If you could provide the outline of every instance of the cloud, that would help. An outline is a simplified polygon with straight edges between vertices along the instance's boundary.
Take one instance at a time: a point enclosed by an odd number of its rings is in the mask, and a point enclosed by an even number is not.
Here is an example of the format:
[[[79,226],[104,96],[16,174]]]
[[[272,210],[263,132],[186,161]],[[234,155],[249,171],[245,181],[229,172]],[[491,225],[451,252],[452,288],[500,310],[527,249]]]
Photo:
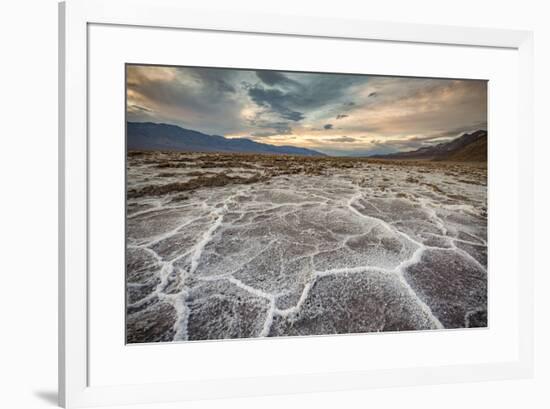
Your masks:
[[[386,151],[390,152],[401,151],[409,151],[446,142],[454,138],[447,136],[443,136],[438,134],[431,136],[414,136],[406,138],[399,138],[383,140],[378,139],[369,141],[372,148],[378,151]]]
[[[279,114],[282,118],[293,121],[299,121],[305,118],[303,113],[292,109],[287,106],[288,101],[287,94],[277,89],[269,89],[258,86],[254,86],[248,89],[248,94],[253,101],[258,105],[265,108],[270,108]]]
[[[343,106],[350,107],[348,98],[350,90],[366,82],[365,77],[335,74],[285,73],[286,74],[270,71],[255,71],[255,75],[262,81],[255,84],[246,84],[245,87],[252,102],[263,108],[268,108],[282,119],[298,122],[310,117],[313,119],[334,116],[333,111]]]
[[[143,112],[150,113],[154,111],[146,107],[134,104],[130,104],[127,109],[131,112]]]
[[[350,116],[346,114],[338,114],[336,117],[337,120],[342,119]]]
[[[268,137],[278,135],[292,135],[292,129],[288,123],[280,122],[275,122],[273,123],[262,123],[260,131],[255,131],[251,132],[251,136],[258,137]]]
[[[290,85],[298,85],[295,81],[290,80],[287,76],[277,71],[260,70],[255,72],[257,76],[261,81],[270,86],[281,85],[289,86]]]
[[[269,137],[277,135],[281,134],[280,133],[276,131],[255,131],[250,133],[250,135],[253,137],[260,138]]]
[[[333,129],[333,124],[325,124],[323,127],[323,129],[328,130]]]
[[[239,73],[232,70],[226,70],[203,68],[179,67],[161,67],[129,65],[127,69],[127,108],[128,120],[133,121],[155,120],[157,122],[166,122],[209,133],[221,134],[242,129],[243,124],[239,114],[241,107],[236,97],[235,78],[239,78]],[[223,122],[212,121],[213,118],[223,118]],[[145,107],[151,111],[141,110],[135,107]]]
[[[460,127],[448,130],[444,130],[436,133],[435,135],[442,138],[449,137],[456,137],[469,132],[480,130],[487,130],[487,121],[481,121],[479,122],[470,124],[470,125]]]
[[[216,84],[218,88],[221,92],[231,93],[235,93],[237,91],[236,90],[233,86],[229,84],[225,81],[220,79],[216,79]]]
[[[350,143],[355,142],[358,140],[356,139],[351,137],[345,136],[340,136],[342,137],[338,137],[329,139],[329,141],[333,142],[346,143]]]
[[[346,120],[344,129],[347,134],[370,132],[385,137],[408,138],[411,134],[431,136],[460,129],[468,130],[487,122],[487,85],[485,81],[458,80],[414,78],[376,77],[371,79],[367,86],[361,92],[362,96],[359,106],[351,111],[352,118]],[[374,91],[378,94],[375,98],[369,97]]]

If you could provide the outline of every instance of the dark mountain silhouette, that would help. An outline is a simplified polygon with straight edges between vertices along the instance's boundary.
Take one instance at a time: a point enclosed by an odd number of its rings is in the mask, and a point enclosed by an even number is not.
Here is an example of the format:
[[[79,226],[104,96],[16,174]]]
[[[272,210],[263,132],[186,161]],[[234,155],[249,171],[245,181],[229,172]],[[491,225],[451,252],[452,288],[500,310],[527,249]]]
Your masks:
[[[375,158],[392,159],[419,159],[441,161],[482,162],[487,161],[487,131],[483,130],[479,130],[471,133],[466,133],[453,140],[435,145],[421,148],[413,151],[393,153],[384,155],[376,155],[370,156]]]
[[[210,135],[168,124],[145,122],[127,122],[127,150],[148,150],[214,152],[237,152],[269,154],[284,154],[314,156],[326,156],[319,152],[309,149],[291,146],[276,146],[257,142],[244,138],[229,139],[219,135]]]

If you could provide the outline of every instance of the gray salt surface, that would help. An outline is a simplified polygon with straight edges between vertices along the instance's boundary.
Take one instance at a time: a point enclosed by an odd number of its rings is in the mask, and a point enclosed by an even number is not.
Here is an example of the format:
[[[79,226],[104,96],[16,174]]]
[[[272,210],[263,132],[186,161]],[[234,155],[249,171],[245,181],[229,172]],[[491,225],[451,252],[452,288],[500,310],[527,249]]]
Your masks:
[[[481,175],[482,184],[460,182],[469,178],[434,168],[427,172],[421,167],[361,163],[359,168],[336,168],[324,175],[297,174],[277,176],[253,184],[237,184],[128,199],[127,227],[127,342],[155,342],[272,336],[309,335],[472,327],[487,326],[486,180]],[[129,158],[128,189],[172,182],[196,168],[179,169],[171,181],[156,176],[172,169],[160,169],[136,158]],[[208,172],[228,172],[227,168],[211,168]]]

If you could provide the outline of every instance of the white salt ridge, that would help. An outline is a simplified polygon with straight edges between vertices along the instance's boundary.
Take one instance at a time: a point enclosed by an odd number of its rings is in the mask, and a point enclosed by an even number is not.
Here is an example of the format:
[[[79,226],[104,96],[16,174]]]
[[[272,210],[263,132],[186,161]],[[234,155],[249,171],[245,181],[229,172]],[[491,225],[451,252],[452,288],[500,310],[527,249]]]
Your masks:
[[[204,233],[202,238],[196,245],[192,254],[191,259],[191,265],[189,273],[191,274],[194,273],[198,265],[200,258],[205,247],[212,238],[213,235],[216,230],[222,223],[224,214],[228,210],[226,202],[221,209],[216,210],[215,215],[215,221],[209,229]]]

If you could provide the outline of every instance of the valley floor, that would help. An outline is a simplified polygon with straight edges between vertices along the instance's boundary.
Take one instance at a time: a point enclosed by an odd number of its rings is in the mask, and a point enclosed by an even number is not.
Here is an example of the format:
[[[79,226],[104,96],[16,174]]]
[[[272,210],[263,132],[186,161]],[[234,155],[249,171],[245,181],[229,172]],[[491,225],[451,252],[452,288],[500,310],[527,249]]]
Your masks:
[[[487,177],[485,164],[379,161],[364,159],[187,153],[130,152],[128,156],[127,227],[127,341],[131,343],[273,336],[308,335],[476,327],[487,326]]]

